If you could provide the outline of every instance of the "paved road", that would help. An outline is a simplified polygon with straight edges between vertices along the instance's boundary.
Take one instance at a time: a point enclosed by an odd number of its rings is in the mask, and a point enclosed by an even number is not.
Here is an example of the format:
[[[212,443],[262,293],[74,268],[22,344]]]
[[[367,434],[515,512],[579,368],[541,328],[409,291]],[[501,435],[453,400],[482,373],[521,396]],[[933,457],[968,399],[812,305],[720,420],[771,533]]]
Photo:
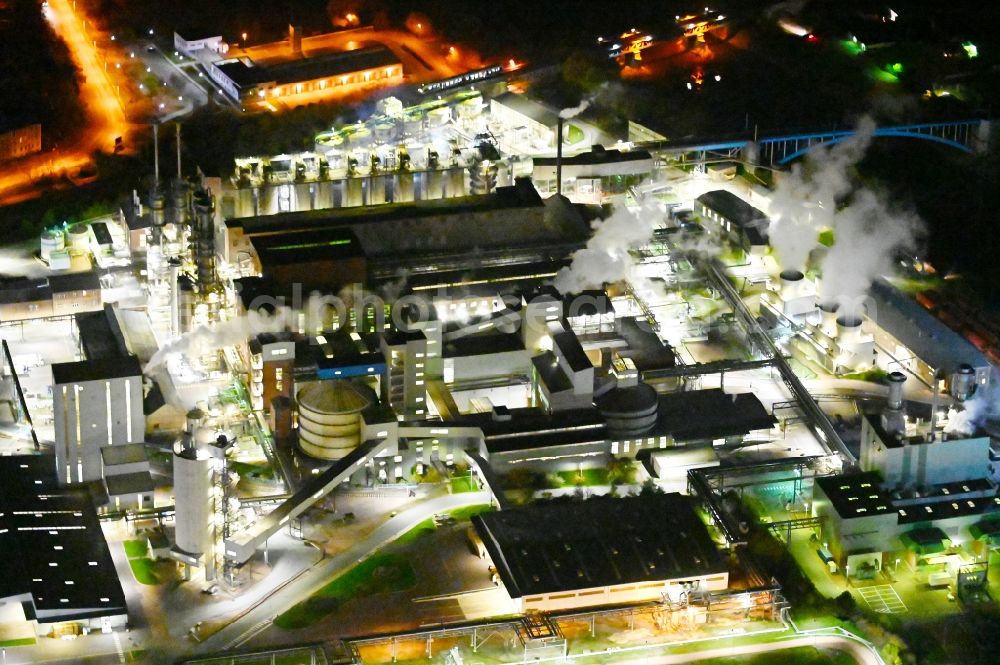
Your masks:
[[[466,506],[489,503],[491,497],[487,491],[440,496],[423,502],[400,513],[375,529],[367,538],[359,541],[343,552],[320,562],[303,575],[273,593],[239,619],[198,645],[195,650],[202,653],[233,649],[244,643],[266,628],[276,616],[302,600],[346,570],[420,523],[438,513]]]

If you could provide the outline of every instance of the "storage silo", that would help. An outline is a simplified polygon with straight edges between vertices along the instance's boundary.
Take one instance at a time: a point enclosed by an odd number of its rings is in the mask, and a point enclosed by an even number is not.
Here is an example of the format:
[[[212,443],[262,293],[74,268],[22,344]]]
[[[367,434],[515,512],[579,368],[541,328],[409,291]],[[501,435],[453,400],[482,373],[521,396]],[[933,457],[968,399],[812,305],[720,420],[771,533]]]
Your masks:
[[[51,253],[60,251],[65,248],[65,235],[61,229],[48,229],[43,232],[40,237],[40,255],[43,261],[48,263],[51,257]]]
[[[366,388],[346,380],[337,380],[313,383],[300,390],[297,396],[299,416],[299,445],[303,452],[312,457],[328,460],[340,460],[360,444],[361,413],[374,402],[374,395]]]
[[[191,566],[204,567],[206,579],[210,580],[214,578],[214,481],[214,461],[207,451],[198,447],[194,442],[201,438],[200,431],[195,434],[195,441],[188,441],[176,447],[173,458],[174,493],[175,497],[175,557]]]

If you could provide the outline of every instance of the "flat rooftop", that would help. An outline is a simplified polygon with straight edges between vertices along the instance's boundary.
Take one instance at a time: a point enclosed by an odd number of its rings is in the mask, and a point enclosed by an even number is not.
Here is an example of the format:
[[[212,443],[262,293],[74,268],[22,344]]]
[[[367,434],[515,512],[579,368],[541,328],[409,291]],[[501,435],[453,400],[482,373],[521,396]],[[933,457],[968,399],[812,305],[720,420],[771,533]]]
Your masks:
[[[881,488],[881,480],[877,472],[866,472],[858,474],[817,477],[815,482],[829,499],[833,507],[842,519],[849,519],[896,512],[888,493]]]
[[[63,385],[73,383],[133,377],[139,377],[143,374],[138,360],[135,356],[124,356],[64,363],[56,363],[52,365],[53,381],[55,385]]]
[[[658,418],[655,435],[671,435],[677,441],[685,441],[733,436],[770,428],[777,422],[753,393],[729,394],[720,389],[708,389],[664,394],[659,396]]]
[[[599,497],[582,501],[537,503],[525,507],[481,514],[473,518],[473,523],[511,597],[647,582],[673,580],[728,572],[727,564],[696,512],[692,498],[673,493],[621,498]]]
[[[48,455],[0,457],[0,530],[0,545],[5,557],[4,574],[0,579],[0,598],[28,593],[31,597],[31,608],[38,619],[45,622],[70,621],[93,617],[122,615],[127,612],[124,594],[89,492],[83,487],[59,487],[56,481],[54,457]]]
[[[337,52],[311,57],[302,57],[275,63],[262,64],[254,62],[248,58],[236,59],[215,66],[240,88],[248,88],[264,83],[272,83],[280,85],[314,80],[400,64],[398,58],[386,47],[380,45],[372,47],[342,52]]]

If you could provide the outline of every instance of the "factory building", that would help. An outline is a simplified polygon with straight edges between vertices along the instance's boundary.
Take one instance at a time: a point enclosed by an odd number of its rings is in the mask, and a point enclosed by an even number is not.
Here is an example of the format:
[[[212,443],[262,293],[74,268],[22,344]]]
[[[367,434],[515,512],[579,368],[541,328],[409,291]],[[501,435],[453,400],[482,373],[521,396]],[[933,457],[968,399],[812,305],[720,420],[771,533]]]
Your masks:
[[[67,484],[103,479],[102,447],[142,442],[144,437],[143,386],[141,366],[133,356],[53,364],[53,414],[55,430],[56,465],[60,481]]]
[[[935,386],[937,381],[943,380],[951,391],[952,382],[967,383],[960,375],[963,366],[971,368],[975,380],[962,389],[973,391],[987,387],[991,379],[993,367],[985,355],[964,337],[947,326],[919,303],[884,280],[880,279],[874,282],[869,290],[871,317],[876,326],[874,336],[879,355],[879,365],[890,370],[899,370],[916,377],[928,386]]]
[[[595,144],[589,151],[562,158],[561,170],[562,184],[561,193],[575,203],[599,205],[612,196],[625,193],[629,188],[640,184],[654,172],[654,161],[650,153],[644,150],[632,150],[626,151],[610,149]],[[557,157],[533,157],[532,179],[536,187],[543,195],[556,193],[559,189],[556,179],[557,171]]]
[[[208,65],[209,76],[231,99],[244,103],[300,94],[335,90],[343,87],[359,85],[395,85],[403,81],[403,67],[398,58],[388,49],[381,45],[349,51],[306,57],[300,56],[279,62],[255,62],[247,57],[217,61]]]
[[[70,316],[83,312],[102,310],[102,293],[99,275],[94,272],[53,275],[46,278],[20,278],[12,280],[0,280],[0,321],[17,321],[64,316]]]
[[[726,591],[729,583],[729,568],[689,498],[678,494],[655,494],[647,496],[620,498],[597,497],[583,502],[538,504],[479,514],[472,521],[508,595],[519,612],[556,612],[580,608],[662,600],[664,595],[674,601],[685,595]]]
[[[9,127],[6,123],[0,122],[0,162],[15,159],[40,152],[42,148],[42,126],[38,122],[18,127]]]
[[[750,205],[734,194],[726,190],[714,190],[697,197],[694,204],[694,214],[707,222],[705,226],[718,237],[725,240],[733,247],[741,250],[746,254],[763,255],[769,246],[765,235],[770,221],[764,213]]]
[[[1000,519],[1000,498],[997,485],[990,479],[989,457],[990,437],[981,432],[967,433],[955,432],[931,413],[929,418],[920,418],[908,413],[902,397],[904,374],[891,374],[888,406],[880,413],[863,415],[859,473],[818,478],[814,486],[812,513],[823,520],[824,540],[839,566],[864,576],[879,571],[891,558],[905,559],[915,566],[919,563],[945,563],[952,579],[959,559],[926,560],[953,544],[970,543],[991,530],[990,524]]]
[[[101,456],[104,447],[141,443],[145,436],[144,391],[141,367],[136,357],[129,353],[113,308],[110,304],[101,312],[78,315],[76,319],[77,334],[85,360],[52,364],[56,474],[63,484],[103,480],[105,466]],[[142,495],[152,486],[148,483],[133,486],[137,491],[127,493]]]
[[[490,110],[493,117],[501,126],[513,127],[517,140],[525,141],[554,149],[556,145],[556,138],[559,116],[557,111],[524,95],[507,92],[494,98],[490,101]]]
[[[219,34],[213,34],[213,31],[208,31],[188,28],[182,30],[183,36],[180,32],[174,31],[174,48],[188,57],[197,58],[199,53],[208,50],[220,54],[225,54],[228,50],[228,45]]]
[[[105,632],[126,627],[128,610],[119,578],[89,493],[85,488],[64,488],[54,474],[51,455],[0,456],[0,546],[5,556],[4,573],[0,581],[0,604],[9,605],[34,625],[36,633],[41,636],[75,636],[84,632],[99,631]]]

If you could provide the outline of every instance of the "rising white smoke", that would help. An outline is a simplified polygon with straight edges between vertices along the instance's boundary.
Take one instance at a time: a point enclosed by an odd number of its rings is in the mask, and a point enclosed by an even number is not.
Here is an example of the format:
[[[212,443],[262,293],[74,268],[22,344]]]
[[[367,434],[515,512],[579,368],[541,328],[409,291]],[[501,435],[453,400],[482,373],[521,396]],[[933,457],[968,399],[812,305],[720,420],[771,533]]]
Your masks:
[[[589,99],[584,99],[576,106],[562,109],[559,113],[559,117],[563,119],[570,119],[575,117],[586,110],[590,105]]]
[[[150,359],[143,371],[147,375],[165,365],[168,359],[175,354],[181,354],[189,358],[198,358],[206,354],[226,347],[240,344],[259,334],[282,332],[295,320],[291,309],[280,309],[272,316],[253,309],[245,315],[226,321],[209,325],[202,325],[160,347]]]
[[[35,278],[47,275],[49,271],[40,261],[24,253],[4,250],[0,252],[0,276]]]
[[[571,265],[560,270],[554,280],[554,287],[562,293],[572,293],[591,288],[601,288],[606,283],[629,279],[636,287],[648,286],[646,278],[639,275],[636,269],[639,264],[630,252],[649,242],[666,213],[664,204],[648,199],[643,201],[639,210],[634,212],[623,206],[616,209],[606,219],[594,221],[592,227],[594,231],[586,246],[572,254]]]
[[[992,384],[984,389],[980,389],[973,398],[965,402],[961,406],[962,410],[949,409],[949,428],[953,431],[968,435],[973,434],[992,420],[1000,419],[1000,389]]]
[[[858,302],[867,292],[872,282],[879,276],[893,272],[893,259],[897,252],[914,249],[915,239],[922,229],[922,222],[911,213],[894,209],[883,196],[870,189],[862,189],[855,192],[848,203],[835,211],[832,220],[834,243],[822,261],[821,268],[822,277],[819,286],[820,296],[825,299],[836,299],[843,306]]]
[[[875,125],[871,118],[865,117],[858,124],[856,134],[829,148],[819,148],[809,153],[803,165],[796,165],[780,179],[773,195],[770,208],[769,240],[783,269],[803,270],[812,250],[817,247],[820,232],[825,229],[833,230],[834,243],[821,262],[820,297],[836,299],[843,304],[856,303],[864,296],[875,277],[892,271],[892,260],[898,251],[913,250],[923,225],[915,215],[894,208],[883,195],[871,189],[858,186],[852,178],[852,170],[863,157],[874,135]]]
[[[810,152],[802,164],[795,163],[789,172],[782,174],[771,198],[770,211],[769,242],[776,252],[779,262],[784,269],[803,270],[810,252],[817,246],[820,229],[832,227],[833,214],[839,201],[852,190],[851,170],[863,157],[875,129],[874,122],[865,116],[858,124],[856,134],[828,148],[819,147]]]

